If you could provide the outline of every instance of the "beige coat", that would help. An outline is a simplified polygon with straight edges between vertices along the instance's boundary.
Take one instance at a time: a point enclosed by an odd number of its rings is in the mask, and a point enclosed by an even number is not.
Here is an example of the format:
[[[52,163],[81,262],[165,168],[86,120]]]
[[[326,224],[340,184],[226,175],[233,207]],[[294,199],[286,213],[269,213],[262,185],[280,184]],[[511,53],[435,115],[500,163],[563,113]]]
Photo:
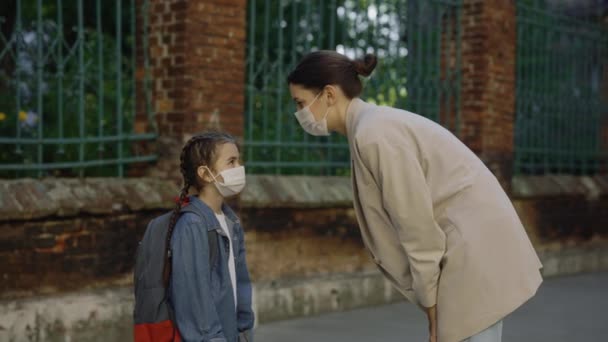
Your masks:
[[[409,301],[425,307],[438,306],[438,342],[456,342],[476,334],[500,320],[520,306],[535,294],[542,281],[539,270],[542,266],[510,200],[493,175],[478,157],[452,134],[441,126],[421,116],[401,110],[369,104],[359,99],[354,99],[349,106],[347,116],[347,134],[351,151],[354,203],[364,243],[381,271]]]

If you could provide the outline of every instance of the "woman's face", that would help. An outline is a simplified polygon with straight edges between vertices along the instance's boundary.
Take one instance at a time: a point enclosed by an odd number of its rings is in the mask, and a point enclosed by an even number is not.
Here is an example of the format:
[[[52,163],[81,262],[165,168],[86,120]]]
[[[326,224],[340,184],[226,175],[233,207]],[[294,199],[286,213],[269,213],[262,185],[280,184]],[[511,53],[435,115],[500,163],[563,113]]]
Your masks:
[[[317,121],[321,120],[327,111],[328,107],[326,101],[323,100],[324,92],[316,93],[299,85],[295,84],[290,84],[289,87],[290,92],[295,104],[298,111],[310,105],[309,109]]]

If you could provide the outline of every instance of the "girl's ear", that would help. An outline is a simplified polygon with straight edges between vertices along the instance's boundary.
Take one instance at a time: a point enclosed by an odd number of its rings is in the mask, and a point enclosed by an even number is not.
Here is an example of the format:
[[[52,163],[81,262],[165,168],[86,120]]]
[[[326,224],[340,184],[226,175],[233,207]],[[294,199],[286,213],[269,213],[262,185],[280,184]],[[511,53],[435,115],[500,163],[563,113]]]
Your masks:
[[[205,166],[199,166],[197,170],[197,174],[199,179],[206,183],[210,183],[214,181],[213,180],[210,174],[210,173],[209,169]]]

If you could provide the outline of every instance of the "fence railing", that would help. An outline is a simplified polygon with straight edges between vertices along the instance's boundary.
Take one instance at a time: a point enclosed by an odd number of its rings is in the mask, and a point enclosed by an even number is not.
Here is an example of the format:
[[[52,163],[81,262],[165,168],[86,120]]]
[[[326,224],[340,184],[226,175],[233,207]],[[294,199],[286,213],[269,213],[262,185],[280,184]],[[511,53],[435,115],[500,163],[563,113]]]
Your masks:
[[[452,131],[456,136],[461,136],[461,115],[460,108],[461,74],[462,70],[461,59],[462,33],[462,0],[408,0],[408,15],[407,44],[409,53],[407,59],[407,81],[408,97],[406,103],[408,110],[427,117],[441,124]]]
[[[127,164],[156,160],[154,154],[138,154],[136,146],[143,141],[155,139],[147,86],[147,24],[148,2],[135,0],[114,0],[27,1],[15,0],[3,5],[0,16],[0,177],[16,177],[57,175],[68,176],[123,176]],[[135,131],[136,118],[139,125]]]
[[[606,9],[605,2],[596,1],[594,6],[584,6],[577,2],[570,2],[574,7],[556,7],[559,3],[536,0],[519,0],[517,4],[517,79],[515,139],[515,173],[538,174],[557,173],[585,175],[608,171],[608,46],[608,28],[600,23]],[[568,1],[561,4],[567,6]],[[590,4],[595,2],[585,1]]]
[[[445,42],[458,42],[460,33],[459,14],[461,1],[457,0],[305,0],[249,0],[248,5],[247,87],[245,156],[250,172],[259,173],[343,175],[349,172],[349,152],[345,139],[338,136],[315,138],[303,132],[292,114],[295,110],[287,90],[286,77],[303,55],[311,51],[323,49],[335,50],[352,58],[362,57],[366,53],[375,53],[379,58],[379,65],[365,86],[364,98],[369,101],[402,108],[419,109],[419,113],[441,122],[441,112],[457,112],[459,78],[460,44],[452,44],[451,64],[447,62]],[[418,88],[409,94],[406,85]]]

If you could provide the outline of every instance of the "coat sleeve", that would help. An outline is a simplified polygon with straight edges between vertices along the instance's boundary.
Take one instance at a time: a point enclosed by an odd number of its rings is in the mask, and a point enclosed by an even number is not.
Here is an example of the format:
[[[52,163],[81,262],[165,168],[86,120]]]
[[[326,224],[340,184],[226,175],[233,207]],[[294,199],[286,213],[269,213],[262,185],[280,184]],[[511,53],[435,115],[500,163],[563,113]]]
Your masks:
[[[186,214],[178,221],[173,234],[171,243],[172,253],[171,299],[175,312],[175,319],[183,341],[197,341],[226,342],[214,301],[210,294],[212,293],[211,288],[208,241],[207,234],[198,227],[195,222],[187,219]]]
[[[446,236],[434,219],[433,205],[430,193],[422,167],[414,148],[405,144],[379,140],[358,146],[363,163],[372,175],[381,193],[383,207],[387,213],[407,255],[413,279],[413,289],[420,304],[425,307],[431,307],[436,305],[438,284],[440,273],[440,263],[445,251]],[[362,195],[362,204],[365,205],[365,199]]]

